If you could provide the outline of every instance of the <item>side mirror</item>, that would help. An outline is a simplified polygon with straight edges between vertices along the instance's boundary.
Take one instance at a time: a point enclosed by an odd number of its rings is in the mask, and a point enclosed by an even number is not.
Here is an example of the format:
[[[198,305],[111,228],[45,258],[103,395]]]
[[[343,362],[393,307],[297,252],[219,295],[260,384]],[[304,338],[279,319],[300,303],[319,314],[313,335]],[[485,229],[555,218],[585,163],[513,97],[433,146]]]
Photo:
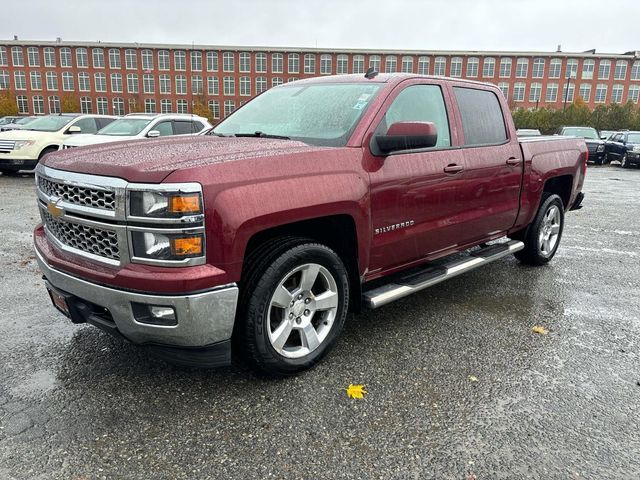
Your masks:
[[[380,152],[387,154],[396,151],[425,148],[434,147],[437,142],[437,130],[435,124],[431,122],[426,122],[409,121],[405,122],[397,122],[391,125],[385,135],[376,135],[374,139]]]
[[[156,130],[150,130],[147,134],[146,136],[149,138],[155,138],[160,136],[160,131]]]
[[[78,125],[73,125],[68,128],[66,132],[68,134],[81,133],[82,131],[81,127],[77,126]]]

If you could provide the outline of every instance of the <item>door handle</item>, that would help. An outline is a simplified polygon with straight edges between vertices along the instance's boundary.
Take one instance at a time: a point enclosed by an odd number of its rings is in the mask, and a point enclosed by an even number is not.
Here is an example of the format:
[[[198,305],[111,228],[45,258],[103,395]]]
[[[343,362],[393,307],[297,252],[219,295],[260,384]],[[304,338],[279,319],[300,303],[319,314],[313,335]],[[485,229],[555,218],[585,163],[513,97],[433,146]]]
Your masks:
[[[507,159],[506,164],[510,166],[515,166],[520,164],[520,159],[515,157],[509,157],[511,158]]]
[[[462,165],[453,164],[445,166],[444,168],[444,172],[449,173],[458,173],[465,169]]]

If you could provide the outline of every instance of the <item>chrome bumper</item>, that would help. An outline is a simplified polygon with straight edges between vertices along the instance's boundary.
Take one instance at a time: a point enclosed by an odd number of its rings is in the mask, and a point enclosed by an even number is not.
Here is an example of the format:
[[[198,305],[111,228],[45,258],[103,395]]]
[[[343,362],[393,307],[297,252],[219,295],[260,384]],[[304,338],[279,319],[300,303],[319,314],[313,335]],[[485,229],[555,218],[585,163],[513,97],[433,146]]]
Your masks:
[[[107,309],[110,313],[119,333],[132,342],[140,344],[148,343],[179,347],[202,347],[230,339],[232,334],[239,290],[235,284],[226,285],[207,292],[187,295],[152,295],[129,292],[94,284],[59,271],[49,266],[39,252],[36,250],[38,264],[46,279],[54,288],[78,298]],[[171,326],[152,325],[138,322],[134,315],[132,303],[157,305],[174,307],[177,319],[177,325]]]

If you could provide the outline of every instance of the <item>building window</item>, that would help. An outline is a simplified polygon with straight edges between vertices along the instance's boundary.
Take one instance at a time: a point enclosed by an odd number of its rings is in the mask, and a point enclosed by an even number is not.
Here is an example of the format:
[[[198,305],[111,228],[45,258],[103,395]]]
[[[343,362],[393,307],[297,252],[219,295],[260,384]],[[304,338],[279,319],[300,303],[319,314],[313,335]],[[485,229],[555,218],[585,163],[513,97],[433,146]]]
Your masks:
[[[109,49],[109,65],[111,69],[120,69],[121,67],[121,58],[120,51],[121,50],[113,48],[115,49]]]
[[[39,49],[36,47],[29,47],[27,51],[28,53],[28,65],[31,67],[39,67],[40,65],[40,58]]]
[[[628,94],[628,101],[630,101],[634,103],[638,103],[640,91],[640,86],[636,85],[632,85],[629,87]]]
[[[598,73],[598,79],[602,80],[606,80],[609,79],[610,74],[611,64],[610,60],[603,60],[605,59],[601,60],[600,61]],[[596,98],[598,98],[597,88],[596,90]]]
[[[266,77],[257,77],[256,80],[256,94],[259,94],[267,90],[267,81]]]
[[[283,73],[283,55],[279,53],[276,53],[272,54],[272,73]]]
[[[30,74],[30,82],[31,90],[41,90],[42,88],[41,74],[37,71],[31,71]]]
[[[524,101],[525,97],[526,89],[526,84],[522,82],[518,82],[514,84],[513,99],[513,100],[517,102],[521,102]]]
[[[170,94],[171,92],[171,80],[170,75],[166,74],[162,74],[160,75],[159,76],[159,93],[162,94]]]
[[[294,77],[289,77],[287,80],[288,83],[291,83],[298,80],[298,78]],[[241,103],[242,105],[242,102]]]
[[[65,68],[69,68],[72,67],[72,56],[71,49],[67,47],[65,47],[60,49],[60,63],[61,67]]]
[[[538,104],[537,103],[539,102],[541,98],[542,84],[536,82],[531,84],[530,89],[529,98],[529,102]]]
[[[467,61],[466,73],[466,77],[473,78],[477,77],[478,76],[479,66],[479,59],[475,57],[470,57]]]
[[[208,51],[206,54],[207,67],[207,71],[210,71],[217,72],[219,67],[218,62],[218,53],[214,51]]]
[[[255,56],[255,69],[256,73],[266,73],[267,71],[267,57],[266,53],[256,53]],[[218,106],[218,112],[219,110],[219,104]]]
[[[191,51],[190,54],[191,70],[194,71],[202,71],[202,52],[198,51]]]
[[[581,84],[579,90],[579,94],[582,99],[586,102],[590,102],[591,89],[591,85],[589,84]]]
[[[78,79],[79,91],[87,92],[91,90],[90,85],[90,78],[88,73],[84,72],[80,72],[79,74],[78,72]]]
[[[125,68],[128,69],[137,69],[137,54],[135,49],[126,49],[125,52]]]
[[[156,101],[153,99],[145,99],[144,102],[145,109],[145,113],[156,113]]]
[[[293,74],[291,73],[295,74],[299,73],[299,55],[296,53],[289,53],[288,56],[288,73]]]
[[[614,75],[614,79],[617,80],[625,80],[627,72],[628,62],[624,60],[618,60],[616,62]]]
[[[562,97],[563,101],[563,102],[567,102],[571,103],[575,100],[574,99],[575,84],[571,83],[571,84],[566,83],[563,87]]]
[[[99,48],[94,48],[93,50],[92,48],[92,53],[93,67],[96,68],[104,68],[105,64],[104,59],[104,53],[103,49]]]
[[[380,73],[381,63],[381,57],[377,55],[373,55],[369,57],[369,68],[371,68],[375,71]]]
[[[316,56],[313,54],[305,54],[304,59],[304,73],[307,74],[315,74],[316,64]]]
[[[48,99],[49,113],[53,114],[57,114],[61,113],[61,111],[60,98],[56,95],[52,96],[49,96]]]
[[[219,95],[219,81],[218,77],[214,76],[209,76],[207,79],[207,83],[208,95]]]
[[[533,60],[532,71],[532,78],[543,78],[544,76],[545,60],[544,58],[536,58]]]
[[[37,95],[32,98],[33,109],[33,113],[37,115],[39,114],[43,114],[45,113],[44,108],[44,100],[43,96],[39,95]]]
[[[186,70],[186,53],[183,51],[175,51],[174,54],[174,69],[178,71],[182,71]]]
[[[489,57],[484,59],[483,64],[483,77],[486,78],[493,78],[495,74],[495,58],[491,58]]]
[[[242,76],[239,80],[240,94],[242,96],[250,96],[251,94],[251,81],[250,77],[246,76]]]
[[[11,51],[12,53],[12,65],[15,67],[23,67],[24,65],[23,51],[22,47],[12,47]]]
[[[234,54],[231,52],[224,52],[223,55],[223,71],[226,72],[233,72],[235,68],[234,61]]]
[[[272,87],[275,87],[283,84],[283,79],[280,77],[273,77],[272,80]]]
[[[607,92],[607,85],[605,84],[598,84],[596,87],[595,93],[595,97],[594,99],[595,103],[604,103],[606,102]]]
[[[16,97],[16,101],[18,108],[18,113],[21,114],[25,114],[29,113],[27,97],[23,95],[19,95]]]
[[[50,91],[57,91],[58,89],[58,78],[55,72],[51,71],[47,71],[49,72],[46,72],[46,78],[47,90]]]
[[[124,102],[123,98],[117,97],[112,99],[112,104],[113,114],[116,115],[121,116],[125,114],[125,111]]]
[[[336,73],[339,74],[347,74],[348,72],[348,56],[343,54],[341,54],[337,56],[336,67]]]
[[[583,61],[583,67],[581,77],[584,80],[591,80],[593,77],[594,69],[595,65],[595,61],[591,59],[587,59]]]
[[[632,66],[631,71],[631,80],[640,80],[640,61],[635,61]]]
[[[612,88],[612,94],[611,99],[613,103],[622,103],[623,96],[624,92],[624,85],[618,84],[614,84]]]
[[[509,84],[504,82],[500,82],[499,84],[498,82],[498,87],[501,91],[504,97],[504,98],[508,100],[509,96]]]
[[[123,90],[122,78],[122,74],[118,73],[112,73],[111,76],[111,91],[114,93],[121,93]]]
[[[392,73],[397,72],[397,60],[396,56],[390,55],[385,57],[385,73]]]
[[[235,81],[234,77],[230,76],[225,76],[223,80],[223,94],[226,96],[235,96]]]
[[[78,68],[87,68],[88,66],[88,58],[87,49],[85,48],[76,48],[76,64]]]
[[[249,53],[246,52],[242,52],[238,54],[239,58],[239,72],[247,73],[250,72],[251,58]],[[233,71],[231,70],[224,70],[227,71]]]
[[[7,50],[6,47],[2,46],[0,46],[0,66],[8,66]]]
[[[165,50],[159,50],[157,54],[158,58],[158,69],[164,71],[170,70],[170,58],[169,51]]]
[[[182,99],[178,99],[176,102],[176,112],[180,114],[184,114],[188,113],[188,104],[187,100]]]
[[[55,50],[53,47],[45,47],[44,50],[44,66],[47,67],[56,67],[56,63]]]
[[[554,58],[550,60],[549,74],[549,78],[553,78],[555,79],[560,78],[562,60],[557,58]]]
[[[450,75],[453,77],[461,77],[462,75],[462,58],[460,57],[453,57],[451,61],[451,68]]]
[[[103,97],[98,97],[96,100],[96,107],[97,114],[104,115],[108,114],[108,102],[107,98]]]
[[[235,109],[235,102],[232,100],[225,100],[224,103],[224,113],[225,117],[229,116]]]
[[[219,119],[220,117],[220,106],[219,102],[214,100],[209,100],[208,105],[211,115],[213,119]]]
[[[176,89],[176,94],[182,95],[186,95],[187,93],[187,81],[186,76],[182,75],[176,75],[175,79]]]
[[[512,58],[501,58],[500,63],[500,69],[499,76],[502,78],[507,78],[511,77]]]
[[[106,80],[106,75],[103,73],[95,73],[94,77],[95,85],[95,91],[98,92],[105,92],[107,91]]]
[[[3,71],[0,71],[0,89],[4,90],[5,89],[9,89],[9,72],[5,70],[1,70]]]
[[[70,72],[66,72],[66,71],[62,73],[63,91],[74,91],[74,78],[72,73]]]
[[[413,57],[409,56],[403,56],[402,58],[402,62],[401,71],[404,73],[413,73]]]
[[[446,73],[446,58],[444,57],[437,57],[435,58],[434,67],[434,75],[439,76],[444,76]]]
[[[577,78],[578,64],[578,60],[576,59],[568,59],[565,71],[565,78],[570,79],[568,78],[573,78],[573,79]]]
[[[332,72],[332,59],[331,55],[326,54],[322,54],[324,55],[321,55],[320,66],[320,74],[331,74]]]
[[[141,51],[141,55],[142,69],[146,71],[150,71],[153,70],[154,66],[153,57],[153,52],[150,50],[146,49]]]
[[[172,104],[171,100],[167,99],[162,99],[160,102],[161,113],[165,114],[170,113],[172,113]]]
[[[429,73],[429,57],[425,56],[421,56],[418,60],[418,74],[423,75],[428,75]]]
[[[191,83],[192,93],[196,95],[200,95],[203,94],[203,80],[201,75],[194,75],[191,79]]]
[[[365,67],[364,69],[365,61],[365,57],[362,55],[354,55],[353,58],[353,66],[352,64],[354,74],[361,74],[365,73]]]
[[[127,92],[130,93],[139,93],[139,88],[138,75],[136,74],[127,74]]]
[[[21,71],[15,71],[14,74],[14,81],[15,89],[18,90],[26,90],[26,77],[25,72]]]

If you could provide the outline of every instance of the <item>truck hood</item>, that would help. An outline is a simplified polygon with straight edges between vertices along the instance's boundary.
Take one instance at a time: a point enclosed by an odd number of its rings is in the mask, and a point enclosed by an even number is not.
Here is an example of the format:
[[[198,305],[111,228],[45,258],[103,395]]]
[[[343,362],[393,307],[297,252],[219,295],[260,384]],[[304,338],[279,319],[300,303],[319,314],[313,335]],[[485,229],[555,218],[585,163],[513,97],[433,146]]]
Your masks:
[[[108,135],[86,134],[74,134],[72,137],[65,141],[63,145],[74,146],[83,146],[122,141],[127,141],[139,138],[135,136],[118,136]]]
[[[90,146],[80,149],[72,148],[58,151],[46,156],[43,162],[47,167],[73,172],[107,176],[119,177],[131,182],[158,183],[176,170],[262,157],[271,157],[322,150],[329,148],[312,146],[298,141],[243,137],[188,136],[184,137],[171,137],[142,141],[137,140]]]

